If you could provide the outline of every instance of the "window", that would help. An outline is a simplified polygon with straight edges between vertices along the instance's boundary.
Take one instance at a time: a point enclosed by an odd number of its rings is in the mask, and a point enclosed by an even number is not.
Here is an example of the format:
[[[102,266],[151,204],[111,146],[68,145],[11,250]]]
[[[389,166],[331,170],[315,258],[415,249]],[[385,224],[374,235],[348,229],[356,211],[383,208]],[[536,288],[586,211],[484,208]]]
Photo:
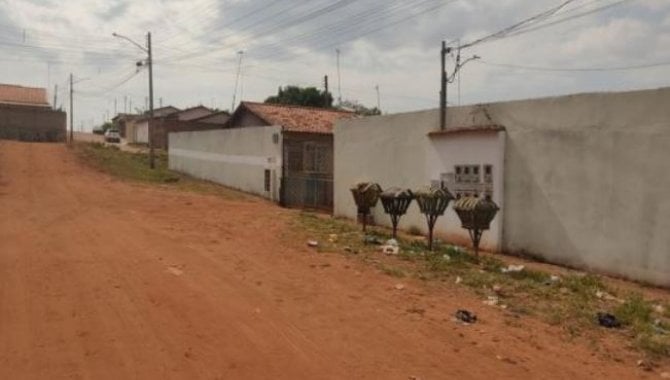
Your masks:
[[[491,183],[493,182],[492,165],[484,165],[484,183]]]
[[[272,191],[271,190],[271,172],[269,169],[265,169],[264,172],[264,188],[266,192]]]

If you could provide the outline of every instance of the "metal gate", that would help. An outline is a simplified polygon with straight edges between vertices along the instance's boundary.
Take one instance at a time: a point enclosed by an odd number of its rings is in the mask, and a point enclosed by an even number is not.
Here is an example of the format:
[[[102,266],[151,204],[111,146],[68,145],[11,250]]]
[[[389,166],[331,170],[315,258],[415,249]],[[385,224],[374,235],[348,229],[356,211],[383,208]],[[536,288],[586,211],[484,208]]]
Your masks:
[[[308,208],[332,210],[333,202],[332,137],[328,136],[315,136],[311,134],[285,134],[283,142],[283,177],[281,183],[281,202],[283,206],[288,207]]]
[[[296,207],[322,209],[332,210],[333,204],[333,180],[310,175],[302,176],[294,175],[282,178],[282,185],[281,189],[282,197],[282,204],[287,207]]]

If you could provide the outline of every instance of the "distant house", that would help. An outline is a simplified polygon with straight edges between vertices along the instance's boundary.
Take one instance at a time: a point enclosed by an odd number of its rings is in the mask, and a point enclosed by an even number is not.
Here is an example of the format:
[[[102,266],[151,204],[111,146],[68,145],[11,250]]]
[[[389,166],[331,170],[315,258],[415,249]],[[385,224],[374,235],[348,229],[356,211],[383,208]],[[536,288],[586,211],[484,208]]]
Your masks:
[[[28,141],[64,141],[66,137],[66,116],[65,112],[54,110],[48,102],[46,89],[4,84],[0,84],[0,138]]]
[[[155,148],[163,149],[167,149],[168,145],[168,135],[170,132],[189,131],[197,131],[223,128],[227,118],[220,122],[216,122],[216,120],[202,121],[200,120],[215,116],[215,112],[205,106],[198,106],[182,110],[171,106],[154,110],[154,117],[145,116],[136,120],[134,128],[134,136],[128,138],[129,142],[144,144],[149,144],[149,125],[151,125],[154,139],[153,144]]]
[[[126,125],[126,138],[129,143],[144,144],[149,144],[149,122],[151,119],[147,111],[145,114],[134,120]],[[170,106],[154,109],[154,115],[153,119],[157,120],[180,111],[177,107]]]
[[[196,119],[190,120],[196,122],[212,124],[225,125],[230,118],[229,112],[225,111],[219,111]]]
[[[203,178],[215,181],[278,201],[285,206],[316,208],[331,210],[333,205],[333,140],[332,131],[335,120],[354,117],[354,113],[330,109],[247,102],[242,102],[228,120],[224,130],[216,131],[170,134],[170,167]]]
[[[117,115],[112,119],[113,126],[118,130],[122,138],[127,138],[128,125],[134,121],[142,117],[142,115],[121,113]]]

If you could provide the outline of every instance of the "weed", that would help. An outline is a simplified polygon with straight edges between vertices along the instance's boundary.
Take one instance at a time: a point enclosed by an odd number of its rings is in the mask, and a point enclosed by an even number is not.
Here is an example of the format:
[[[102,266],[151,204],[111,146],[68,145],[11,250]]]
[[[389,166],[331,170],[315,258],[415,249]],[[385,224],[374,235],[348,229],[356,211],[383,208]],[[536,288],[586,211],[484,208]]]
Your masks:
[[[383,273],[392,277],[402,278],[406,276],[406,274],[402,269],[395,267],[393,267],[382,265],[380,269]]]
[[[422,236],[422,232],[420,228],[414,225],[413,225],[409,227],[407,231],[410,235],[417,236]]]
[[[627,299],[626,299],[624,303],[617,307],[614,313],[621,322],[627,325],[638,325],[650,323],[653,310],[652,304],[644,300],[640,294],[634,294]]]
[[[83,162],[111,175],[122,179],[147,183],[173,186],[182,190],[214,194],[233,199],[243,198],[244,194],[214,183],[199,180],[168,170],[167,154],[160,151],[156,152],[155,169],[150,169],[148,155],[144,153],[133,153],[120,150],[117,146],[107,146],[100,143],[76,143],[74,151]]]

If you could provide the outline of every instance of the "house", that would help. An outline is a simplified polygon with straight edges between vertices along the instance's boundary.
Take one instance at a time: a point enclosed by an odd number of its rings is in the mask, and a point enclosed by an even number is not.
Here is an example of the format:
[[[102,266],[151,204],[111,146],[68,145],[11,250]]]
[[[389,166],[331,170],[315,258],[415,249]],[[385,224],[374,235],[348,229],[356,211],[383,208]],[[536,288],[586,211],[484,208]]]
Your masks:
[[[154,110],[154,117],[144,116],[134,121],[134,135],[128,138],[129,142],[148,144],[149,131],[148,130],[150,124],[153,131],[154,140],[153,144],[155,148],[163,149],[167,149],[168,145],[168,136],[169,132],[206,130],[222,128],[227,120],[227,117],[221,122],[217,122],[215,118],[205,121],[200,121],[200,119],[212,118],[215,113],[207,107],[201,106],[192,107],[183,110],[170,106]]]
[[[126,132],[126,138],[129,143],[142,144],[149,144],[149,121],[152,119],[147,111],[143,116],[135,119],[126,124],[127,131]],[[153,120],[159,120],[163,117],[173,114],[180,111],[177,107],[169,106],[154,109],[154,113]]]
[[[355,116],[353,112],[339,110],[287,105],[249,102],[241,102],[226,124],[228,128],[277,125],[282,127],[282,174],[280,196],[280,204],[290,207],[310,207],[331,210],[333,205],[333,137],[332,132],[335,121]]]
[[[130,124],[137,119],[141,118],[142,115],[121,113],[112,118],[112,122],[114,126],[119,132],[122,138],[127,138],[127,133],[129,123]]]
[[[0,84],[0,139],[12,139],[26,141],[47,141],[51,142],[62,141],[66,140],[66,115],[64,111],[53,110],[47,100],[47,91],[43,88],[26,87],[17,85]]]
[[[214,131],[170,134],[169,160],[171,168],[269,198],[287,206],[316,208],[331,210],[333,203],[333,142],[332,129],[336,120],[355,117],[355,113],[330,109],[249,102],[241,102],[226,124],[224,130]]]
[[[230,118],[229,112],[225,111],[219,111],[191,120],[196,122],[222,125],[226,124]]]
[[[353,184],[363,181],[377,182],[384,189],[395,186],[413,189],[425,186],[446,187],[455,195],[491,196],[501,209],[482,238],[482,245],[491,250],[530,255],[547,261],[585,269],[596,270],[658,285],[670,286],[670,259],[667,253],[670,246],[670,198],[666,195],[670,184],[670,88],[614,93],[594,93],[453,107],[448,108],[445,129],[439,127],[440,109],[338,121],[334,130],[334,215],[355,218],[357,210],[349,189]],[[453,242],[469,245],[469,237],[451,206],[435,225],[435,233]],[[425,219],[414,203],[400,222],[400,228],[427,230]],[[373,211],[374,223],[390,225],[390,220],[379,204]]]

